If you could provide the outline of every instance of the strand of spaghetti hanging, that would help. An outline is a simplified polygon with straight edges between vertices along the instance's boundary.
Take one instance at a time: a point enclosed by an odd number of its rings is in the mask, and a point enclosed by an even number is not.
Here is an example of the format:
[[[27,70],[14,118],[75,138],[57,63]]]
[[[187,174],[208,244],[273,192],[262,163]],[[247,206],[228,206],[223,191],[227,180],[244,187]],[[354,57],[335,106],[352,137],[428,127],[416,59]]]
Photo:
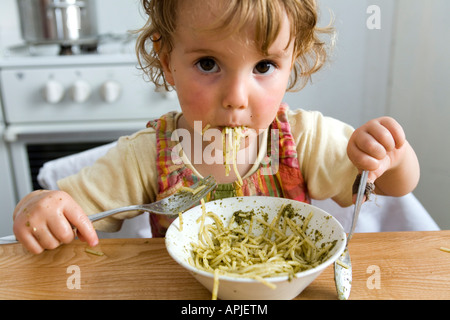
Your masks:
[[[246,137],[249,133],[247,127],[243,126],[238,126],[236,127],[223,127],[222,131],[223,159],[225,167],[225,175],[229,176],[232,167],[237,179],[237,184],[241,187],[243,183],[242,178],[237,167],[237,159],[241,144],[241,139]],[[202,130],[202,135],[204,135],[206,131],[210,129],[210,125],[208,123]]]
[[[243,126],[236,127],[225,127],[222,131],[223,153],[224,162],[225,168],[225,173],[227,177],[230,172],[232,165],[235,174],[237,178],[237,182],[241,187],[243,183],[242,178],[237,167],[237,159],[240,148],[241,139],[248,135],[248,129]]]

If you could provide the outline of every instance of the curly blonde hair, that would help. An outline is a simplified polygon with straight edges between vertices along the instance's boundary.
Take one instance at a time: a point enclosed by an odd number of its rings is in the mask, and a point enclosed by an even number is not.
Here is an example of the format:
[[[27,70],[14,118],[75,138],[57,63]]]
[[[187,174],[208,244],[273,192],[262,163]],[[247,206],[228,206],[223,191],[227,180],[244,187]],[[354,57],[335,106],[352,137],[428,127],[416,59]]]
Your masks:
[[[286,12],[290,22],[290,41],[294,41],[294,64],[287,91],[293,91],[302,89],[310,79],[313,74],[322,68],[327,58],[327,47],[325,42],[320,39],[321,34],[334,35],[334,29],[330,26],[322,28],[317,26],[318,18],[318,8],[315,0],[227,0],[226,9],[216,23],[210,28],[232,33],[238,31],[248,23],[255,23],[256,33],[255,40],[263,54],[267,55],[267,51],[276,39],[280,30],[282,20]],[[185,0],[141,0],[143,8],[148,17],[146,24],[137,31],[139,34],[136,45],[136,50],[140,67],[153,83],[158,87],[164,87],[169,90],[158,54],[153,43],[159,41],[158,49],[170,53],[173,47],[173,35],[176,30],[176,23],[178,3]]]

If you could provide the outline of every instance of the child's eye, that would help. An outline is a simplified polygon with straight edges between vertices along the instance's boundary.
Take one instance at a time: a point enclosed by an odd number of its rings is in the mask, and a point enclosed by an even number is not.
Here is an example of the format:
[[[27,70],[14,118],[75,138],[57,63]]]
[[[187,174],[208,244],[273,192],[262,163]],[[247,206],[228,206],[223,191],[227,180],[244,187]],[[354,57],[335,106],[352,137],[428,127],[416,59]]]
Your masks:
[[[201,58],[196,64],[197,68],[202,72],[207,73],[213,73],[218,71],[219,69],[217,63],[211,58]]]
[[[269,61],[261,61],[255,66],[254,71],[257,74],[261,74],[266,75],[270,74],[274,71],[276,67],[274,63]]]

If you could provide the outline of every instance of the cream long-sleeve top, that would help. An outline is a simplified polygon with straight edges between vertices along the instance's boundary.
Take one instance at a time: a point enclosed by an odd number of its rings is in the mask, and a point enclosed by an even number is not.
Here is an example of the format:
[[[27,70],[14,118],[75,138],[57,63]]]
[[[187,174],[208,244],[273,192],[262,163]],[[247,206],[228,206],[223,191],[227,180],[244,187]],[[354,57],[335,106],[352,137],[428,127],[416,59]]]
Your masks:
[[[156,161],[156,136],[154,128],[146,128],[132,135],[120,138],[116,146],[109,150],[106,155],[100,158],[91,166],[84,168],[78,173],[58,181],[59,188],[69,193],[88,215],[118,207],[134,204],[150,203],[155,201],[158,191]],[[350,206],[352,202],[352,186],[358,171],[348,158],[346,150],[349,139],[354,130],[351,126],[332,118],[323,116],[319,111],[289,110],[288,119],[296,145],[298,159],[303,177],[307,185],[308,192],[310,197],[318,200],[331,198],[342,207]],[[97,230],[112,232],[119,230],[124,219],[135,217],[139,212],[126,212],[109,217],[96,222],[95,226]],[[196,173],[195,167],[183,156],[184,163]],[[252,174],[258,167],[256,163],[246,175]],[[265,147],[261,146],[259,152],[266,152]],[[174,117],[174,122],[179,119],[181,113]]]

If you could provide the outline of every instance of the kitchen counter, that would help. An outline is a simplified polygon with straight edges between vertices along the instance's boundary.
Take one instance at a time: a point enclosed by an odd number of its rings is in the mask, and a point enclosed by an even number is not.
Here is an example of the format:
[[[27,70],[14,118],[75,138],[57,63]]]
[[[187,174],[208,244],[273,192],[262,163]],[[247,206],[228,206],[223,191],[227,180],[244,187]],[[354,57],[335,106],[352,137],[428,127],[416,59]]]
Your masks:
[[[87,244],[77,240],[70,244],[36,255],[31,255],[19,244],[0,245],[0,299],[137,299],[188,300],[210,299],[212,294],[199,283],[170,257],[165,248],[164,239],[102,239],[99,245],[91,250],[103,253],[102,256],[86,252]],[[450,253],[440,250],[441,247],[450,248],[450,231],[433,231],[429,232],[405,232],[359,233],[354,235],[349,245],[353,268],[353,283],[350,299],[450,299]],[[334,279],[333,266],[330,266],[307,288],[295,299],[337,299]]]

